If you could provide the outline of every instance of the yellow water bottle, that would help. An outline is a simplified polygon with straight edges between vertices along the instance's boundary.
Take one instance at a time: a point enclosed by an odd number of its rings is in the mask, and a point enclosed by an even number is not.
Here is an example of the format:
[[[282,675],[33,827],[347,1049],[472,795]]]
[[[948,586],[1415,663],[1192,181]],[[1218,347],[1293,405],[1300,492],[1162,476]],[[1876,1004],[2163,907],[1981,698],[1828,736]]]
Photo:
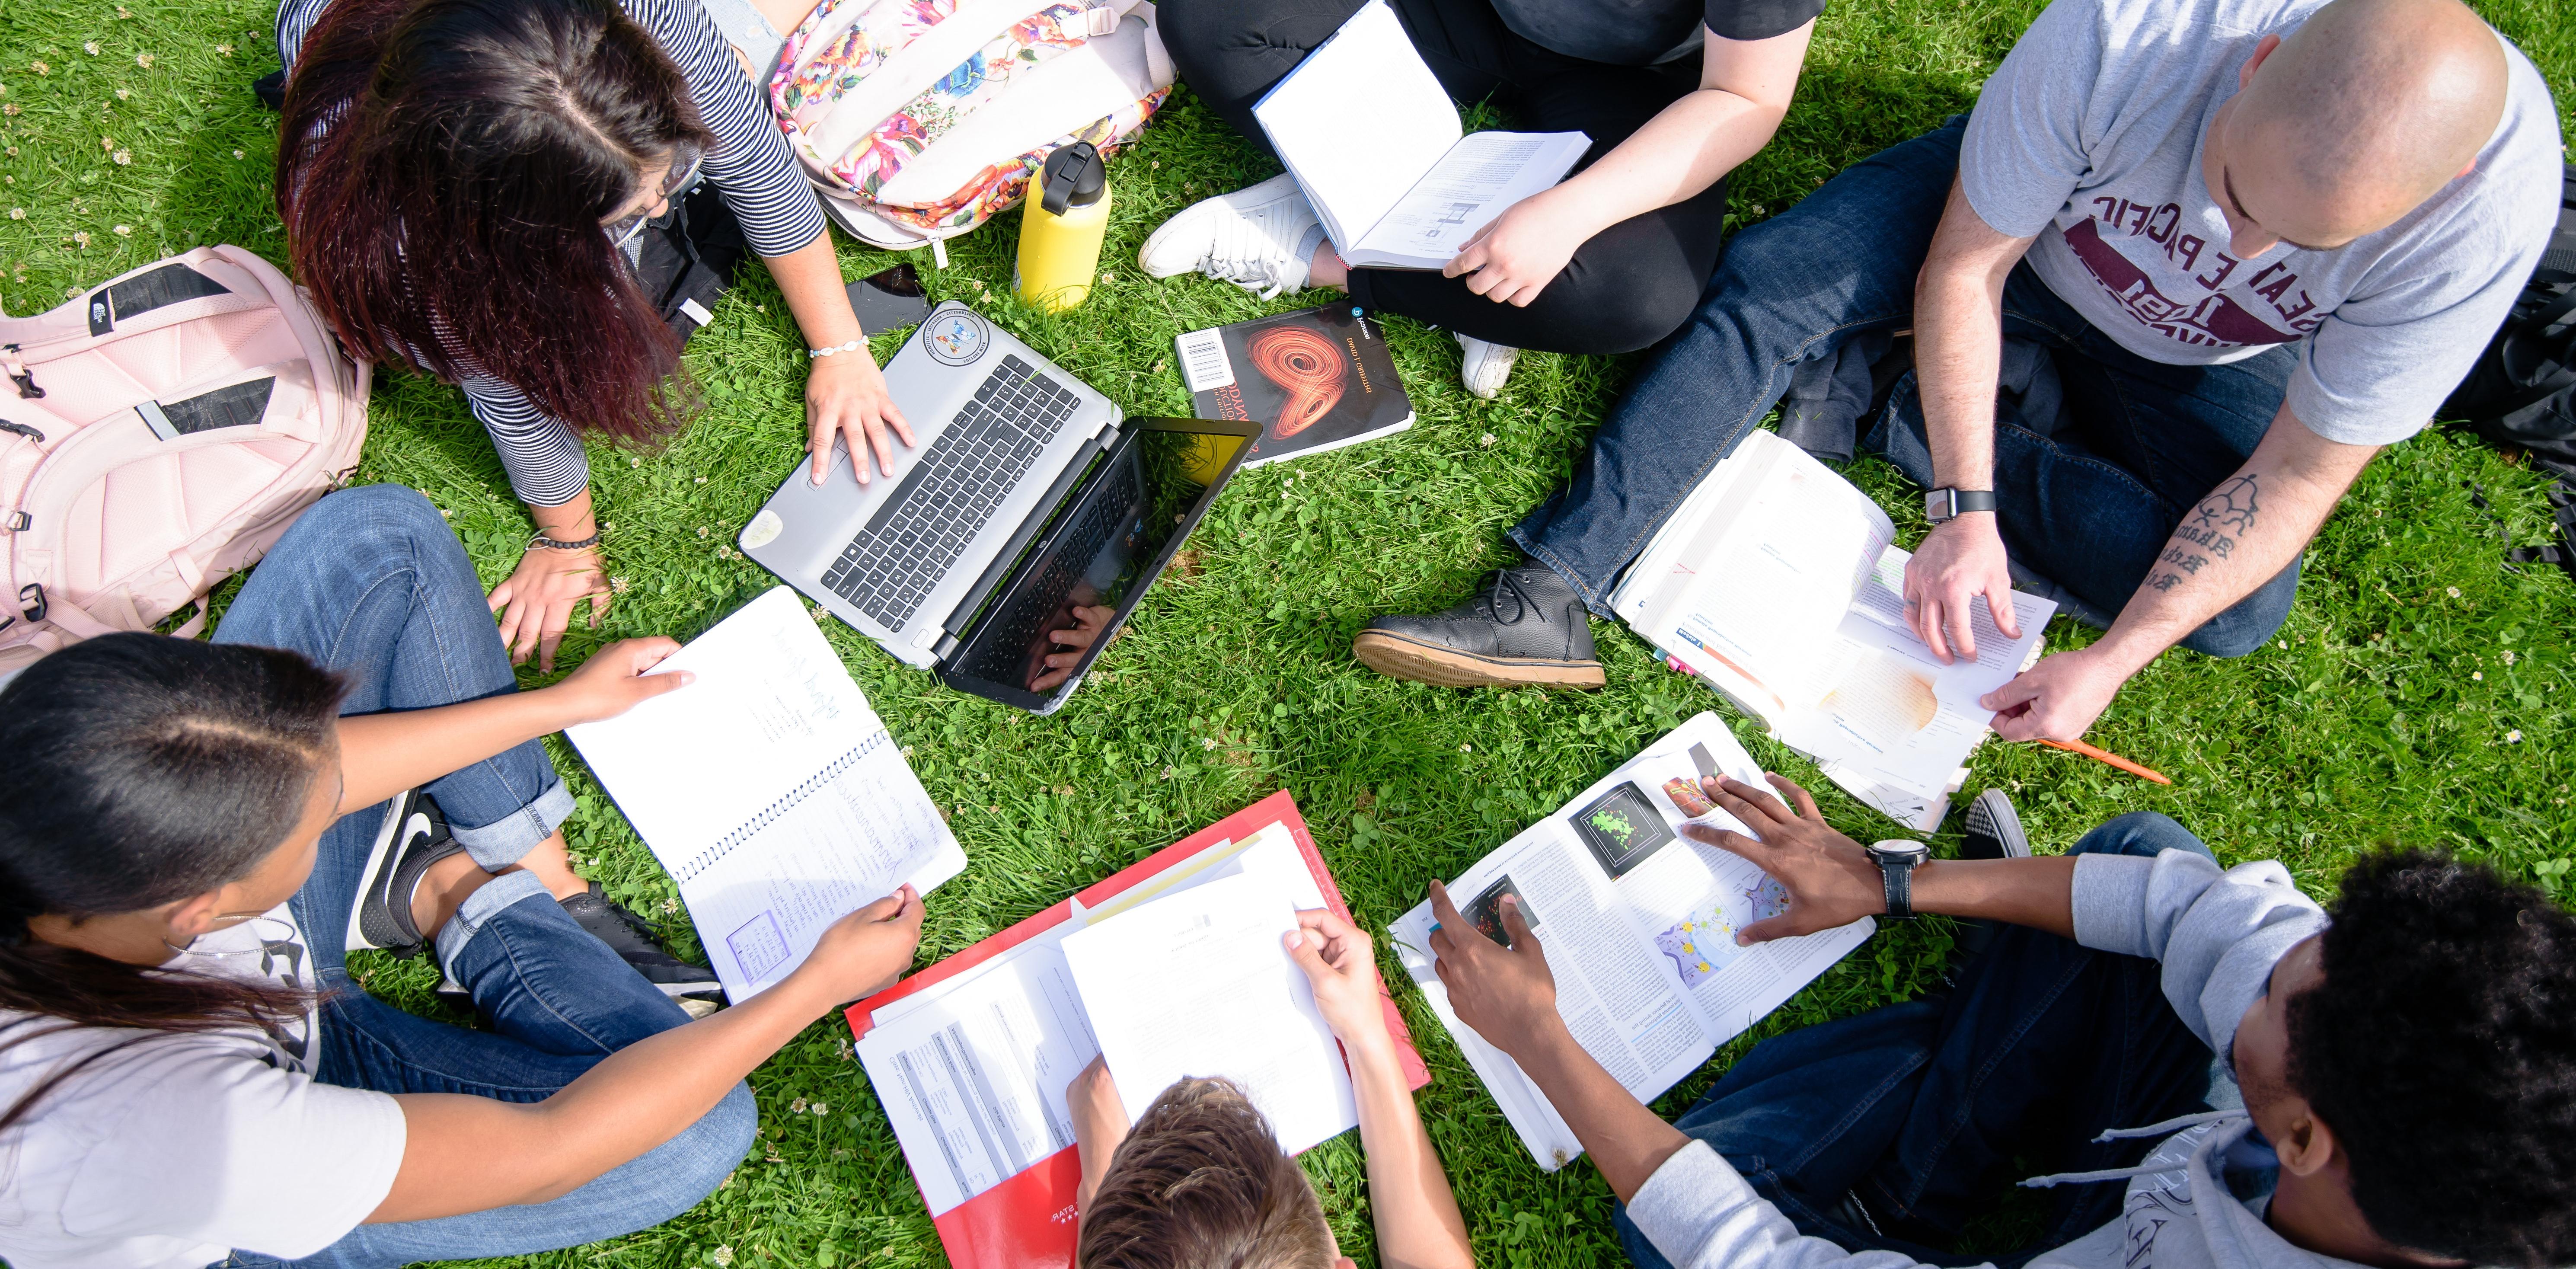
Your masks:
[[[1091,143],[1079,142],[1052,152],[1024,204],[1024,215],[1019,238],[1015,288],[1022,300],[1047,311],[1061,311],[1082,304],[1093,284],[1111,207],[1111,195],[1101,155]]]

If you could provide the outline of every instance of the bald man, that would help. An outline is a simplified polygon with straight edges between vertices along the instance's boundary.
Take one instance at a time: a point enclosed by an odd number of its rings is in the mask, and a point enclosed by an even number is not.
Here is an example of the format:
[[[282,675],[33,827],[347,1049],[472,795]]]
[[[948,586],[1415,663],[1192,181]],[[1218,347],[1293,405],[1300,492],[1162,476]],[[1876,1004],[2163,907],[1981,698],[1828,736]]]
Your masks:
[[[2290,610],[2302,548],[2372,454],[2420,430],[2484,345],[2543,249],[2559,200],[2560,137],[2545,84],[2526,57],[2455,0],[2058,0],[2032,25],[1983,89],[1973,116],[1869,158],[1733,242],[1702,306],[1605,422],[1570,484],[1509,533],[1530,558],[1442,614],[1379,618],[1355,640],[1356,655],[1382,672],[1439,684],[1601,685],[1585,610],[1602,615],[1619,575],[1707,471],[1772,410],[1800,362],[1836,356],[1858,336],[1912,329],[1915,361],[1860,439],[1926,488],[1933,527],[1906,567],[1905,598],[1926,656],[1947,661],[2018,630],[2008,593],[2016,576],[2108,634],[2043,660],[1985,700],[2008,739],[2079,737],[2131,676],[2171,645],[2236,657],[2269,641]],[[1998,403],[2004,341],[2042,348],[2036,379],[2056,386]]]

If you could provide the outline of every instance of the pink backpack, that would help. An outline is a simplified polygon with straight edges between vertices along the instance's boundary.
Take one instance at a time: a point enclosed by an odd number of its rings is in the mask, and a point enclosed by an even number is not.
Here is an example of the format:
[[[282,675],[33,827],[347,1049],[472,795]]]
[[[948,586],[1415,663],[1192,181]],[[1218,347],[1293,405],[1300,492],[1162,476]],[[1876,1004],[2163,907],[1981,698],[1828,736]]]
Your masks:
[[[365,433],[369,367],[345,357],[320,315],[281,271],[242,247],[203,247],[124,274],[41,316],[0,319],[0,551],[0,679],[68,642],[121,630],[147,630],[260,558],[306,507],[352,474]],[[192,637],[205,624],[203,609],[177,632]]]

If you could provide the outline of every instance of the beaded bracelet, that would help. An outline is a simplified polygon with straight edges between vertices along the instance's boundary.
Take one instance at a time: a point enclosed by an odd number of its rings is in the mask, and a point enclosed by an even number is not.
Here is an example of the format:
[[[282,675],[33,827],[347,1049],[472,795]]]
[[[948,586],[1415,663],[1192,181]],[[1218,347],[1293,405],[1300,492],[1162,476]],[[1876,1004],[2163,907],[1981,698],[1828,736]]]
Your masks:
[[[534,536],[523,550],[542,548],[566,551],[586,550],[597,546],[601,540],[601,533],[596,529],[592,535],[576,541],[567,541],[555,539],[542,533]]]
[[[854,339],[841,345],[809,350],[809,360],[830,357],[837,354],[856,350],[864,346],[864,340]]]

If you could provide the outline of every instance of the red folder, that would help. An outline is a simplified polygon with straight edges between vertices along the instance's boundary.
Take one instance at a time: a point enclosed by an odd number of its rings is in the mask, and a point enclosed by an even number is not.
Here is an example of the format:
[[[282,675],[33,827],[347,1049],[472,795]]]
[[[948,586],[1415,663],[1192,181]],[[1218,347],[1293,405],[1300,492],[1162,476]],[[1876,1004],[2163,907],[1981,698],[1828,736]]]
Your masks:
[[[1074,1198],[1079,1180],[1078,1149],[1067,1147],[933,1220],[950,1263],[958,1269],[1049,1269],[1072,1265],[1077,1234]],[[1352,916],[1290,795],[1282,790],[1075,894],[1086,909],[1100,907],[1131,888],[1220,840],[1239,840],[1275,822],[1286,825],[1331,911],[1348,922]],[[877,1009],[977,965],[1058,925],[1072,914],[1072,900],[1062,901],[850,1007],[845,1016],[855,1035],[865,1036]],[[1410,1087],[1419,1090],[1431,1078],[1381,980],[1382,1003]]]

